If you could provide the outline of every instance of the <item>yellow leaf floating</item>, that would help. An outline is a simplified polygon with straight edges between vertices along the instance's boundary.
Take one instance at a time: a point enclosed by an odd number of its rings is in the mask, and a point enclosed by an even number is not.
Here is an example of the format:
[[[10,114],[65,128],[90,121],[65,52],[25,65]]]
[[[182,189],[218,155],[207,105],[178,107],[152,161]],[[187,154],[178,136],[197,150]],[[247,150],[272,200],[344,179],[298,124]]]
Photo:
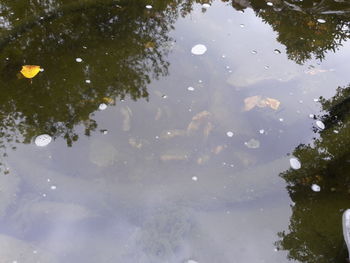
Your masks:
[[[34,65],[24,65],[23,67],[22,65],[22,70],[20,71],[23,76],[27,78],[31,79],[37,75],[40,71],[40,66]]]
[[[244,111],[249,111],[257,106],[258,107],[262,108],[267,106],[275,110],[277,110],[278,109],[280,105],[280,101],[277,100],[269,97],[263,98],[260,96],[250,96],[252,97],[247,97],[244,101],[245,106],[244,107]]]
[[[144,45],[146,49],[153,49],[155,47],[155,43],[151,41],[147,42],[144,44]]]
[[[103,97],[102,100],[103,102],[109,104],[113,104],[114,103],[114,99],[109,97]]]

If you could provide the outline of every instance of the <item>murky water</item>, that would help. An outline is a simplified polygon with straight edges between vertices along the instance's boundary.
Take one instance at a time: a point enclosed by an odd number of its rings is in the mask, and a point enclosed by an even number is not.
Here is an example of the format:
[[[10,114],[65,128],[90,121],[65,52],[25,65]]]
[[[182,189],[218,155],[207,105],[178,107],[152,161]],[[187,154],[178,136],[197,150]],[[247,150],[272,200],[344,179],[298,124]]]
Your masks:
[[[0,114],[1,156],[0,193],[0,262],[138,262],[142,263],[173,262],[203,263],[208,262],[313,262],[317,263],[342,262],[347,256],[341,230],[341,213],[349,207],[350,195],[349,72],[350,45],[347,41],[350,35],[350,4],[345,1],[252,1],[118,0],[56,1],[3,1],[0,5]],[[23,65],[38,65],[42,70],[30,80],[20,72]]]

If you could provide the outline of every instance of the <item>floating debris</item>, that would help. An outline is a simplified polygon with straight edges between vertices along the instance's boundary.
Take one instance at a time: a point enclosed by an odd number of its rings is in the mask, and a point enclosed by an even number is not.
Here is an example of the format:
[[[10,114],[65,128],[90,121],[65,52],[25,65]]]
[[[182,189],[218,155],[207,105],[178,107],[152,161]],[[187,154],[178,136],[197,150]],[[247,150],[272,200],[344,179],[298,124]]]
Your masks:
[[[325,126],[323,122],[319,120],[318,121],[317,119],[316,124],[318,127],[319,128],[322,130],[326,129],[325,128]]]
[[[312,183],[311,188],[314,192],[320,192],[321,188],[320,186],[316,184],[313,184]]]
[[[250,141],[244,143],[248,148],[252,149],[256,149],[260,147],[260,143],[259,141],[255,139],[253,139],[249,140]]]
[[[152,5],[146,5],[146,7],[145,5],[146,9],[152,9],[153,8]]]
[[[193,46],[191,50],[191,53],[195,55],[203,55],[207,50],[206,46],[202,44],[196,44],[198,45]]]
[[[336,134],[338,134],[340,132],[337,130],[332,131]]]
[[[277,54],[281,54],[281,51],[278,49],[274,49],[274,53]]]
[[[46,146],[52,141],[52,137],[50,135],[46,134],[44,134],[37,136],[35,139],[35,144],[40,147],[42,147]]]
[[[234,133],[231,131],[229,131],[225,134],[229,137],[233,137]]]
[[[317,19],[317,22],[322,24],[327,22],[325,21],[327,20],[322,19]]]
[[[270,2],[265,3],[269,6],[273,6],[273,4],[274,3]]]
[[[103,97],[102,100],[103,101],[107,104],[113,104],[114,103],[114,99],[109,97]]]
[[[108,130],[106,129],[101,129],[100,132],[105,135],[108,134]]]
[[[294,158],[290,158],[290,164],[292,169],[297,170],[301,168],[301,164],[299,160],[298,159],[293,157]]]
[[[33,78],[40,72],[40,66],[34,65],[24,65],[21,70],[20,73],[26,78],[32,79]]]
[[[315,117],[315,115],[313,114],[309,114],[309,118],[314,119]]]
[[[191,87],[191,86],[187,88],[187,90],[192,91],[196,90],[193,88],[195,87]]]
[[[320,100],[318,98],[314,98],[313,100],[314,102],[318,102]]]
[[[107,104],[103,103],[101,103],[98,108],[99,110],[103,111],[103,110],[107,109]]]
[[[81,62],[83,61],[82,58],[76,58],[76,62],[80,63]]]
[[[91,82],[91,80],[88,79],[84,81],[87,83],[88,84],[92,83]]]

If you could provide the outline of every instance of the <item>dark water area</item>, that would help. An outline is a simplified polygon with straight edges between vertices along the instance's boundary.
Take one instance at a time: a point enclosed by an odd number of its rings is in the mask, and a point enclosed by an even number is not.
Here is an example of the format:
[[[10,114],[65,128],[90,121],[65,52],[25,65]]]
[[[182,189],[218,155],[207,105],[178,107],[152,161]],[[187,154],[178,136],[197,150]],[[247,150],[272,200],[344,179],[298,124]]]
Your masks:
[[[3,0],[0,6],[0,263],[58,262],[189,263],[223,262],[278,263],[282,262],[333,263],[344,262],[348,256],[342,232],[342,214],[350,205],[350,82],[349,71],[350,51],[350,2],[343,0],[270,0],[218,0],[214,1],[168,0],[87,0],[17,1]]]

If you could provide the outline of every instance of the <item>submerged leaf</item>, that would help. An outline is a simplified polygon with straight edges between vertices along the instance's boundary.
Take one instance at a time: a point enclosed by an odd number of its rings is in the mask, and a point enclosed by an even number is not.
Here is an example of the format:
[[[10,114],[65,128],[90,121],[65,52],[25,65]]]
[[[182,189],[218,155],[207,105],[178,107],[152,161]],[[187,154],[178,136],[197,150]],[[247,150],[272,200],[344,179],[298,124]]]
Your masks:
[[[252,97],[247,97],[244,101],[244,111],[249,111],[257,106],[258,107],[262,108],[268,106],[273,109],[276,110],[279,108],[280,103],[281,102],[277,100],[272,98],[266,97],[268,98],[262,98],[262,96],[250,96]]]
[[[246,98],[244,101],[245,106],[244,107],[244,111],[248,111],[252,109],[256,106],[257,106],[259,101],[261,100],[261,96],[253,96]]]
[[[272,98],[266,98],[265,101],[268,106],[273,109],[276,110],[279,108],[280,103],[281,102],[277,100]]]
[[[28,78],[30,79],[34,77],[39,73],[41,68],[39,67],[41,66],[33,65],[24,65],[23,67],[22,65],[22,70],[20,71],[24,77]]]

